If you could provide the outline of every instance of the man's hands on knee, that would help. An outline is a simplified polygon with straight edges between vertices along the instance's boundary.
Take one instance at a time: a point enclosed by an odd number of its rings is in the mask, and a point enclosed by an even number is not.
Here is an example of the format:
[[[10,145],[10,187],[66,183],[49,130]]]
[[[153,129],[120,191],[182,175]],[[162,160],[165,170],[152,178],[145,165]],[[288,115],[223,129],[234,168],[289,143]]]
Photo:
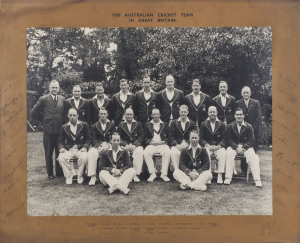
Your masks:
[[[58,151],[61,153],[67,152],[66,151],[66,149],[65,148],[62,148]]]
[[[199,175],[199,173],[195,171],[191,171],[189,174],[189,175],[192,179],[193,180],[197,179]]]
[[[87,152],[87,149],[85,148],[81,148],[81,150],[79,151],[83,152]]]

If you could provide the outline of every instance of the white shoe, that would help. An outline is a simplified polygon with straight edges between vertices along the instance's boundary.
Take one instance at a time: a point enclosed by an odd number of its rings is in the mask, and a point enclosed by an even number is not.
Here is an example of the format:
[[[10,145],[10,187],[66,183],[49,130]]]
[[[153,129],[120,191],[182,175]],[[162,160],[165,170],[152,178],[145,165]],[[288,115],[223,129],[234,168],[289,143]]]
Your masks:
[[[146,180],[149,182],[153,182],[156,177],[157,177],[155,171],[154,173],[151,173],[150,177]]]
[[[202,191],[206,191],[207,190],[207,186],[205,185],[199,185],[197,186],[193,186],[192,188],[193,190]]]
[[[113,186],[108,188],[109,194],[111,194],[115,191],[117,190],[116,185]]]
[[[140,180],[138,176],[136,175],[133,180],[135,181],[133,182],[138,182],[136,183],[140,182]]]
[[[83,182],[83,177],[82,176],[78,176],[77,182],[78,184],[82,184]]]
[[[218,184],[223,184],[222,174],[218,174],[217,183]]]
[[[225,178],[224,184],[226,185],[230,185],[231,181],[231,179]]]
[[[211,180],[210,180],[206,183],[210,185],[211,184]]]
[[[161,175],[160,178],[164,180],[162,181],[168,182],[171,180],[165,175]]]
[[[68,177],[66,177],[66,183],[67,185],[71,185],[73,181],[73,175],[72,175]]]
[[[262,188],[262,184],[260,180],[256,180],[258,181],[255,181],[255,186],[261,188]]]
[[[127,195],[129,193],[130,189],[122,185],[117,184],[116,187],[118,189],[124,194]]]
[[[95,185],[96,181],[96,176],[91,176],[91,178],[89,182],[90,187],[91,186]]]
[[[185,190],[189,188],[187,184],[185,184],[181,183],[180,185],[180,189]]]

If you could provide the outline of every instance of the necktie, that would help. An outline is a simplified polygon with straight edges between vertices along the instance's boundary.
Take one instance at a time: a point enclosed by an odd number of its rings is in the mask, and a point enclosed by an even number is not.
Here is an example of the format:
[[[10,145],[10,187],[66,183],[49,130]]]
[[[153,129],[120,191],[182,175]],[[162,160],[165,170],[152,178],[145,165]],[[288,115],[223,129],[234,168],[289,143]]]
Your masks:
[[[57,95],[55,95],[54,98],[55,103],[57,103]]]

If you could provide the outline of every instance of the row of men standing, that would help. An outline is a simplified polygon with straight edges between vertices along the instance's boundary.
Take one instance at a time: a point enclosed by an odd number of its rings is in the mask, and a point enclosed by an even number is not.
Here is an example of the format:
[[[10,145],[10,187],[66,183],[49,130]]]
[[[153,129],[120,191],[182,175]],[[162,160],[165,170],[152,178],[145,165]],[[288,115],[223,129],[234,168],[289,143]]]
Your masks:
[[[143,78],[143,89],[135,94],[130,93],[128,83],[126,79],[120,79],[120,92],[116,94],[110,99],[104,93],[103,85],[100,83],[96,85],[96,96],[89,100],[87,100],[81,97],[81,91],[80,86],[74,86],[73,91],[73,97],[66,100],[59,93],[59,83],[53,79],[49,86],[50,94],[44,96],[40,98],[32,110],[32,117],[43,121],[44,135],[43,141],[44,145],[48,178],[53,178],[53,158],[52,156],[55,149],[56,159],[59,153],[58,146],[58,137],[61,126],[68,120],[67,116],[69,108],[75,108],[79,116],[79,120],[87,122],[89,124],[93,124],[99,120],[98,114],[102,106],[108,111],[109,119],[113,122],[115,126],[119,125],[121,121],[125,120],[124,114],[126,109],[130,107],[133,111],[137,120],[143,125],[151,120],[152,109],[156,107],[160,110],[161,116],[161,121],[169,123],[179,117],[179,106],[185,103],[189,109],[188,117],[196,123],[196,127],[200,127],[201,123],[207,119],[207,112],[210,105],[216,106],[218,111],[218,118],[226,124],[231,123],[234,119],[234,112],[238,106],[244,110],[245,117],[245,121],[251,124],[254,128],[255,140],[255,150],[257,150],[258,140],[258,131],[261,120],[261,115],[260,106],[258,101],[250,98],[251,92],[250,87],[244,87],[241,92],[243,99],[236,102],[235,98],[227,93],[228,87],[227,82],[221,81],[219,85],[220,94],[212,99],[208,95],[201,92],[201,82],[197,79],[193,80],[192,89],[192,93],[184,97],[183,92],[174,87],[175,81],[172,75],[166,76],[166,88],[158,93],[154,92],[151,88],[151,82],[150,77]],[[56,175],[63,176],[62,170],[58,163],[56,163]]]

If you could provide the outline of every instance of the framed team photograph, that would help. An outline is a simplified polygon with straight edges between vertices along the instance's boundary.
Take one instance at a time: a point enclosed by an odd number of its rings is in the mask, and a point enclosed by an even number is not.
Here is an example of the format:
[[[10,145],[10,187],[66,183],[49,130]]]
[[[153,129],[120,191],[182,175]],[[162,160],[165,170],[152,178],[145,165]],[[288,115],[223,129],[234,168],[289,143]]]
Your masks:
[[[191,27],[187,28],[169,27],[165,28],[27,28],[27,216],[86,216],[125,215],[130,216],[149,215],[272,215],[272,27]]]

